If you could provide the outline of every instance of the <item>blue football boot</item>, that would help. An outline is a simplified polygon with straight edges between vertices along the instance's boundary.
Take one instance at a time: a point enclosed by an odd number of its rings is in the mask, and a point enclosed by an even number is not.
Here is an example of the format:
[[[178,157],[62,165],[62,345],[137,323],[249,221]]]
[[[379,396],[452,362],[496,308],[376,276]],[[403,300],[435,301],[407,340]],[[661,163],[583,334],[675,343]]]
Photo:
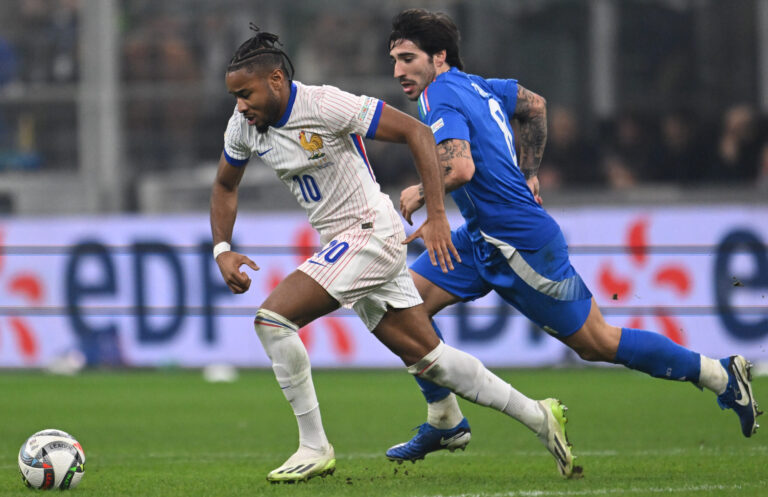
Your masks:
[[[746,438],[755,434],[759,426],[756,422],[756,418],[763,413],[758,407],[758,403],[754,400],[751,384],[752,377],[751,372],[752,364],[739,354],[719,360],[728,374],[729,379],[725,391],[717,397],[717,401],[722,409],[734,409],[740,420],[742,433]]]
[[[429,424],[425,423],[418,427],[418,432],[412,439],[407,442],[396,445],[387,450],[386,456],[389,460],[398,462],[409,461],[414,462],[423,459],[428,453],[443,449],[447,449],[452,452],[458,449],[464,450],[471,438],[471,430],[466,417],[456,426],[449,429],[438,429]]]

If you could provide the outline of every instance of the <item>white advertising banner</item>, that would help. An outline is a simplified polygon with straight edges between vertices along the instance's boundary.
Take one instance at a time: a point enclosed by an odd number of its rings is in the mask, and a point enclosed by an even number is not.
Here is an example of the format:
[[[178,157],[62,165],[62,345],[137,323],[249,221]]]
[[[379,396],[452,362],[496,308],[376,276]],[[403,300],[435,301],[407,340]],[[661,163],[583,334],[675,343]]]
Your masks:
[[[211,255],[208,216],[33,218],[0,219],[0,368],[43,367],[73,350],[82,351],[91,365],[151,366],[167,365],[198,366],[214,363],[264,367],[269,365],[252,327],[253,316],[271,289],[316,249],[319,240],[301,212],[257,215],[241,212],[235,228],[235,243],[262,268],[258,272],[249,271],[253,282],[246,295],[231,295],[222,280]],[[768,360],[768,207],[697,207],[673,208],[584,208],[552,211],[571,247],[571,259],[611,324],[657,331],[694,350],[717,358],[738,352],[756,360]],[[556,340],[543,333],[494,294],[444,310],[437,320],[447,342],[476,355],[489,366],[542,366],[579,360]],[[343,309],[300,330],[314,367],[399,367],[401,362],[373,337],[351,311]],[[461,218],[454,214],[451,224],[458,227]],[[419,247],[410,247],[414,257]]]

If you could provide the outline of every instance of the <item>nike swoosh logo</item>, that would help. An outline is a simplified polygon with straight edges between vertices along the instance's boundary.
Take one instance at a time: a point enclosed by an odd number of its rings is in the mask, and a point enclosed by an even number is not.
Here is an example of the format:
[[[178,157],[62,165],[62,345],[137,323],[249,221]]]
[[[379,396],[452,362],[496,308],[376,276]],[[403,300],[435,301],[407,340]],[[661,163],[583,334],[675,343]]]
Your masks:
[[[440,442],[441,446],[446,446],[457,439],[463,435],[463,433],[459,433],[449,438],[441,437]]]
[[[318,265],[325,267],[326,265],[321,263],[310,260],[307,262]]]
[[[269,152],[274,148],[272,147],[262,152],[258,152],[257,150],[257,154],[260,158],[261,157]]]

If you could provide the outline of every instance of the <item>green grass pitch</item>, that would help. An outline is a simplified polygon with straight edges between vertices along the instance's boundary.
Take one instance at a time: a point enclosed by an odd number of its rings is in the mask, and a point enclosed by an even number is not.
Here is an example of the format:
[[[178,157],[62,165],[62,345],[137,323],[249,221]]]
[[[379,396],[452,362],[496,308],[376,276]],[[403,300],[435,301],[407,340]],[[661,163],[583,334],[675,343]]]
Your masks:
[[[466,452],[433,454],[416,464],[394,464],[383,458],[384,449],[411,436],[410,429],[424,421],[426,409],[414,381],[403,371],[315,371],[314,376],[325,425],[338,457],[336,474],[297,485],[269,485],[264,477],[297,448],[297,424],[270,371],[244,371],[234,384],[206,384],[199,371],[168,371],[88,372],[71,378],[26,372],[0,372],[0,476],[0,496],[31,496],[35,491],[24,488],[17,470],[17,451],[27,436],[43,428],[59,428],[74,434],[83,445],[87,458],[85,475],[74,496],[237,496],[241,495],[340,496],[540,496],[768,496],[768,425],[749,440],[742,437],[735,414],[718,409],[713,395],[682,383],[661,381],[615,367],[590,369],[502,370],[498,374],[534,399],[557,395],[569,406],[569,435],[586,478],[570,482],[559,478],[554,460],[524,426],[494,411],[460,401],[474,432]],[[768,406],[768,378],[754,380],[755,395]]]

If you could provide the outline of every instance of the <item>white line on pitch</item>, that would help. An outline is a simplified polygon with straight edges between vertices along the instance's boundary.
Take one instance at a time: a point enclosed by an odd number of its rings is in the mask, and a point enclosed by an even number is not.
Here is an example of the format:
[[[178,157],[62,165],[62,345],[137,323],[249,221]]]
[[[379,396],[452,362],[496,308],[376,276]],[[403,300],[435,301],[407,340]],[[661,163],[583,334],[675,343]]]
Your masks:
[[[653,494],[684,493],[708,491],[739,490],[753,488],[765,488],[766,481],[733,485],[707,485],[672,487],[652,487],[624,489],[620,488],[609,488],[566,491],[525,490],[500,493],[471,493],[446,495],[440,494],[428,497],[571,497],[601,495],[620,495],[624,494],[631,495],[637,494],[648,495]]]

